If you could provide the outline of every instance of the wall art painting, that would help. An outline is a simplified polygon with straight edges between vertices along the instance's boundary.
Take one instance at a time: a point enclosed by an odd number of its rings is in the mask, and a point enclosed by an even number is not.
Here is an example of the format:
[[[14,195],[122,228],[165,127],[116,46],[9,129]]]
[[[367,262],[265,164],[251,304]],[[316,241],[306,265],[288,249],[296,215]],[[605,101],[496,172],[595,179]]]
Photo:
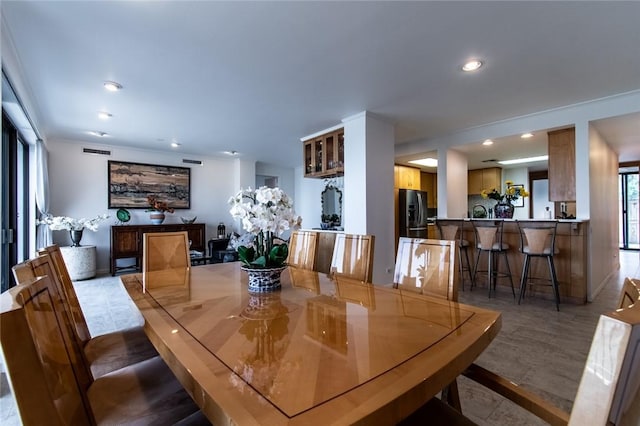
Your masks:
[[[108,161],[108,208],[148,208],[147,198],[150,194],[157,196],[159,200],[166,202],[169,207],[176,209],[190,209],[190,168],[184,167],[115,161]]]

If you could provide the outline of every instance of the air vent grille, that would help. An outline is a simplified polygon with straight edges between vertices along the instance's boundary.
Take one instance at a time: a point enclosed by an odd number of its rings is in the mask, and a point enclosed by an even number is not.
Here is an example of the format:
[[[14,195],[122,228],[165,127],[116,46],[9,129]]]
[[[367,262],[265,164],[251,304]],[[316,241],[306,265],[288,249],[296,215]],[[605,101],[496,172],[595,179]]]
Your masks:
[[[495,162],[499,161],[496,159],[489,159],[485,160],[482,160],[483,163]]]
[[[89,148],[83,148],[83,153],[97,155],[104,155],[109,156],[111,155],[111,151],[105,150],[101,150]]]
[[[201,165],[204,163],[200,160],[184,159],[183,158],[182,162],[188,164]]]

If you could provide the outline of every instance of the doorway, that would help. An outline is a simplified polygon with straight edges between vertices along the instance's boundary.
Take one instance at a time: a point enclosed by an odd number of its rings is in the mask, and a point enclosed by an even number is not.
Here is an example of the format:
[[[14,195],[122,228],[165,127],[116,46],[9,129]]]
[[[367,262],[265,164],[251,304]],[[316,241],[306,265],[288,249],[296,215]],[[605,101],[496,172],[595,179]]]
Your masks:
[[[638,165],[621,165],[619,172],[619,200],[620,206],[619,229],[619,240],[621,249],[630,250],[640,250],[640,228],[639,185],[639,169]]]

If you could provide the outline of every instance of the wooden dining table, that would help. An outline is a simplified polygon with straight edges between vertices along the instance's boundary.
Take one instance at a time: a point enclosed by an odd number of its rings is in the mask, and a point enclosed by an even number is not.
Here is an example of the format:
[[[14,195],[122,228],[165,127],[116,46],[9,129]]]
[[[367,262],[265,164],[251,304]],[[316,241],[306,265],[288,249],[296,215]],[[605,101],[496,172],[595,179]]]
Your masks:
[[[395,424],[433,397],[464,371],[490,343],[501,327],[501,313],[399,289],[347,279],[331,279],[326,274],[289,267],[281,274],[282,290],[273,293],[254,294],[247,292],[247,277],[238,262],[199,266],[155,273],[122,275],[122,283],[144,318],[146,331],[153,344],[206,416],[216,425]]]

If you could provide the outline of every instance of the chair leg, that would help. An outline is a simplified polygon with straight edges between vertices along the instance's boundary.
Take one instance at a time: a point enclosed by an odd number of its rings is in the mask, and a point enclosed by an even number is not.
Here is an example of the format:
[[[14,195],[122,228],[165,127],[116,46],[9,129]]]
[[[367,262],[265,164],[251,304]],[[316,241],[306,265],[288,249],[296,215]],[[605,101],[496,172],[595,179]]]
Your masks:
[[[494,260],[492,255],[493,253],[490,249],[488,252],[488,296],[490,299],[491,295],[492,288],[493,274],[493,264]]]
[[[548,264],[550,270],[551,276],[551,281],[554,292],[554,294],[556,306],[557,311],[559,312],[559,291],[556,272],[555,267],[552,256],[547,256]]]
[[[463,276],[464,269],[462,261],[462,249],[460,246],[458,251],[459,263],[459,268],[460,278],[462,286],[462,290],[464,291],[464,274]]]
[[[522,299],[524,296],[526,289],[528,275],[528,271],[530,262],[530,256],[526,255],[525,256],[523,268],[520,286],[519,298],[518,299],[518,304],[520,304]]]
[[[481,250],[479,249],[477,249],[476,261],[474,267],[473,277],[472,281],[471,290],[473,290],[474,285],[475,287],[475,283],[477,272],[477,270],[479,262]]]

